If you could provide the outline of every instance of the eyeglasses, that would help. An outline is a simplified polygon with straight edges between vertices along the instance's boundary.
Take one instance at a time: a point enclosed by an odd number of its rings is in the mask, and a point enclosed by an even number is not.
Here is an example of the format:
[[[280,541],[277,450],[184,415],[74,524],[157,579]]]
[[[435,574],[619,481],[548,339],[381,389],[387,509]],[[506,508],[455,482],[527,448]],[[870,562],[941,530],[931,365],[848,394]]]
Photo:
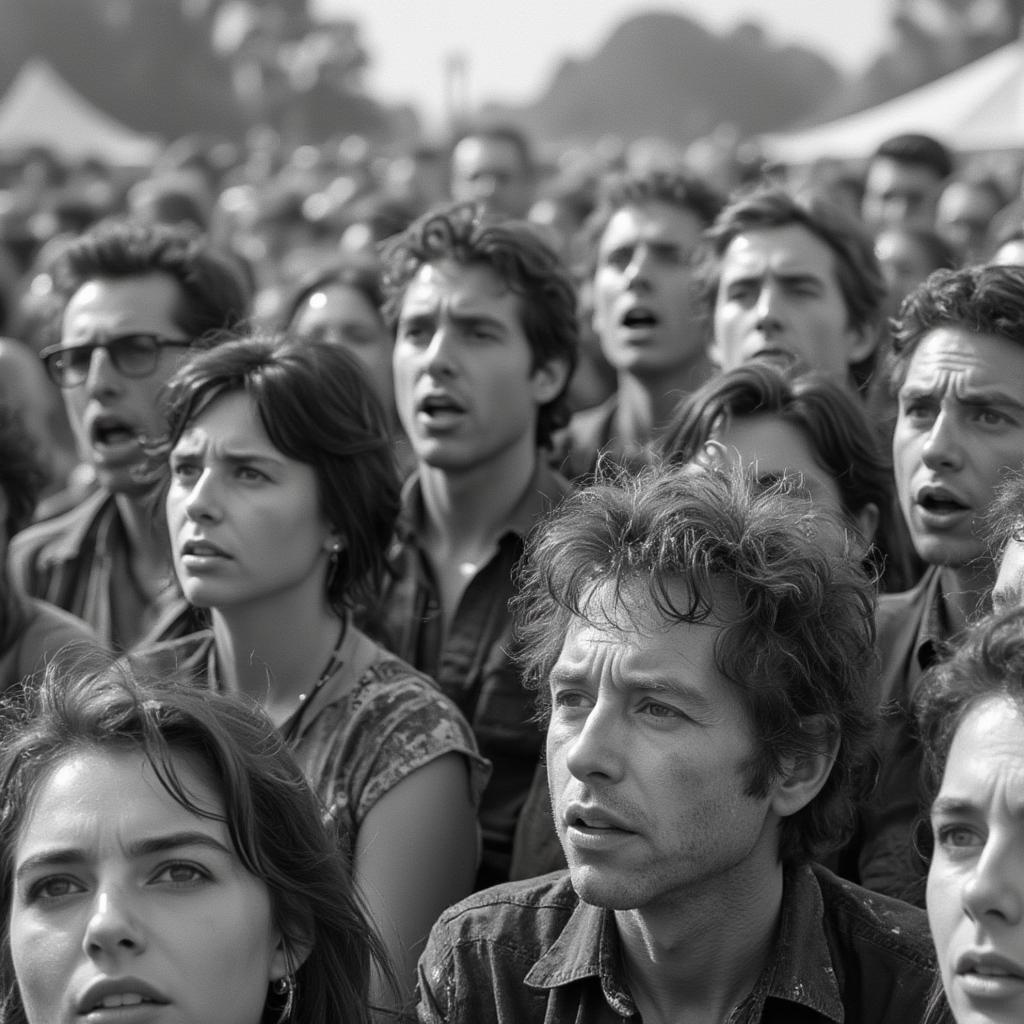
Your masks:
[[[192,340],[168,338],[154,333],[127,333],[103,341],[74,346],[55,345],[45,349],[39,354],[50,377],[61,388],[73,388],[83,383],[88,375],[94,351],[102,347],[108,354],[115,368],[123,375],[130,378],[143,378],[152,373],[156,367],[161,349],[167,347],[190,347]]]

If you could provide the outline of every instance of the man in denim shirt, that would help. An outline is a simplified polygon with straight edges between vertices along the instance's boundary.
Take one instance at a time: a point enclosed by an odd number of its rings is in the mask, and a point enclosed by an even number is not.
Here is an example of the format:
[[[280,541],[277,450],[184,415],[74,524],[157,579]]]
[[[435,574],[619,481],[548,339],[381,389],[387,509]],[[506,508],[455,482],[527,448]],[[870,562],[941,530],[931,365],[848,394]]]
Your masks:
[[[539,758],[542,734],[533,717],[532,700],[511,657],[512,572],[531,526],[568,490],[565,480],[549,468],[543,451],[555,429],[566,422],[565,390],[576,359],[577,331],[575,289],[556,255],[526,223],[491,220],[476,206],[461,204],[427,213],[394,242],[386,256],[387,313],[395,326],[394,373],[397,409],[418,465],[404,492],[399,537],[391,556],[393,576],[378,608],[367,611],[366,626],[399,656],[435,678],[472,724],[482,754],[492,761],[493,773],[480,808],[484,850],[479,885],[507,880],[513,830]]]
[[[421,1021],[580,1022],[646,1021],[894,1023],[921,1020],[935,969],[924,914],[906,904],[869,893],[808,862],[837,838],[852,815],[850,791],[863,766],[871,734],[872,600],[870,585],[849,554],[841,525],[782,485],[756,492],[739,474],[688,468],[646,473],[634,482],[591,487],[564,501],[537,537],[528,556],[519,623],[529,677],[538,682],[548,715],[547,767],[556,827],[569,870],[480,892],[441,915],[419,964]]]

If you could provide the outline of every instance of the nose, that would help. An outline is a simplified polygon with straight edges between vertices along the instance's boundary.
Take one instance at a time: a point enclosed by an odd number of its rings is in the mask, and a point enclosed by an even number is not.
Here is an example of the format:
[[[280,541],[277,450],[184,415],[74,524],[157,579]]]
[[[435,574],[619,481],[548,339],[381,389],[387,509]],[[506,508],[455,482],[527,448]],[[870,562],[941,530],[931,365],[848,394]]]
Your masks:
[[[783,327],[780,309],[780,301],[777,289],[769,282],[764,282],[761,287],[755,307],[757,330],[766,335],[772,335],[778,333]]]
[[[435,377],[451,376],[454,372],[456,364],[454,353],[455,340],[454,331],[450,325],[442,324],[437,327],[426,350],[425,368]]]
[[[625,275],[627,286],[636,289],[648,287],[650,282],[649,265],[649,251],[647,245],[639,244],[634,249],[629,263],[626,268]]]
[[[1003,841],[990,834],[980,856],[964,882],[961,893],[962,905],[967,915],[974,921],[995,920],[1009,926],[1019,926],[1024,916],[1024,889],[1020,882],[1020,846]]]
[[[185,505],[186,516],[194,522],[216,520],[220,514],[220,507],[217,499],[215,482],[210,468],[205,468],[194,481],[188,494]]]
[[[99,397],[116,392],[120,389],[122,379],[114,364],[109,353],[105,347],[97,346],[91,353],[88,371],[85,382],[89,397]]]
[[[922,449],[922,460],[929,469],[957,469],[962,463],[962,449],[953,418],[944,410],[940,409],[925,439]]]
[[[567,766],[572,775],[581,781],[601,780],[607,782],[615,782],[623,777],[623,743],[627,741],[611,702],[599,698],[568,747],[566,761]]]
[[[111,957],[126,954],[138,955],[144,951],[146,946],[145,934],[139,917],[132,911],[129,894],[120,888],[106,885],[97,892],[90,917],[86,924],[83,940],[83,950],[88,957],[104,956]]]

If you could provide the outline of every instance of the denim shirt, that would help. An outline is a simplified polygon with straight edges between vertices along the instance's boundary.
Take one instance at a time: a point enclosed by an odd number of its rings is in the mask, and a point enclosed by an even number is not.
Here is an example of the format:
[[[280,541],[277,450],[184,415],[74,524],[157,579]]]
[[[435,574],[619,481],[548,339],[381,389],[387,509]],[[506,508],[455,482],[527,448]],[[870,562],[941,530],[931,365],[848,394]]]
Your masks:
[[[434,927],[419,963],[417,1013],[421,1024],[535,1024],[614,1024],[641,1020],[624,975],[619,937],[613,911],[588,905],[577,898],[566,871],[502,886],[469,897],[444,913]],[[935,976],[934,954],[923,911],[864,890],[817,866],[800,866],[786,870],[778,937],[774,952],[750,995],[731,1013],[728,1024],[917,1024],[922,1019]]]
[[[398,539],[390,555],[392,576],[379,605],[361,616],[360,623],[368,633],[401,658],[433,678],[471,724],[481,754],[492,763],[492,776],[479,810],[484,846],[478,888],[508,879],[513,832],[543,745],[543,731],[535,719],[534,695],[524,687],[514,659],[509,601],[514,593],[512,575],[532,525],[567,493],[570,485],[538,455],[535,471],[525,491],[510,513],[493,557],[480,569],[466,587],[445,634],[438,588],[426,553],[419,544],[426,518],[418,476],[411,477],[403,491],[403,508]]]

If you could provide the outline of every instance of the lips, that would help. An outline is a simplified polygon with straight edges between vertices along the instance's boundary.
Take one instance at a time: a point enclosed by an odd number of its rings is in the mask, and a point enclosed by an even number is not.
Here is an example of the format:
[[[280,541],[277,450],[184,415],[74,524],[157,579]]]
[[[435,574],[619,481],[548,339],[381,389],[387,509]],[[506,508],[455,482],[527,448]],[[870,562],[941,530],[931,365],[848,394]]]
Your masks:
[[[88,1015],[98,1011],[145,1004],[165,1005],[169,1002],[157,989],[140,979],[128,977],[121,979],[99,979],[86,988],[76,1002],[76,1012],[81,1015]]]
[[[639,329],[656,327],[660,323],[660,319],[655,312],[646,307],[633,307],[624,312],[620,320],[621,325],[628,329]]]
[[[974,950],[965,953],[958,957],[955,964],[955,971],[957,975],[976,975],[982,977],[998,979],[1013,979],[1019,981],[1024,981],[1024,966],[993,952],[986,952]]]
[[[136,425],[130,421],[113,413],[102,413],[92,418],[88,426],[88,436],[92,444],[103,447],[115,447],[140,441],[142,436]]]
[[[565,810],[563,818],[567,826],[595,831],[616,831],[627,832],[631,831],[621,819],[602,808],[594,806],[575,804],[571,804]]]
[[[949,489],[940,485],[925,485],[918,488],[914,496],[915,503],[926,512],[937,514],[957,513],[970,510],[971,506]]]
[[[190,539],[181,544],[181,553],[183,557],[187,556],[198,557],[213,557],[226,558],[230,557],[225,550],[214,544],[204,539]]]

